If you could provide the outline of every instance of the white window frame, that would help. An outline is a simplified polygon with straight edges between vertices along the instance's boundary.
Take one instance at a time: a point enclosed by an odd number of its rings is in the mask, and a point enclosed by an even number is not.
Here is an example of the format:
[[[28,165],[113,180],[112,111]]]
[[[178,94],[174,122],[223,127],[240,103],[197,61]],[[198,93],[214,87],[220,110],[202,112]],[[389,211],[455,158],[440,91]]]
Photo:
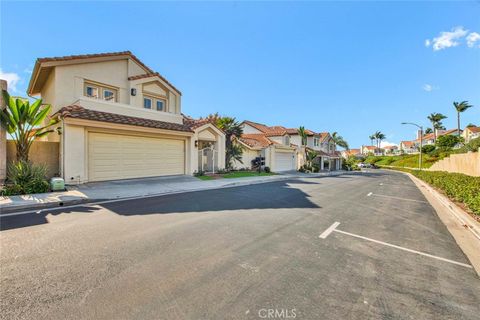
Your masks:
[[[84,95],[87,97],[91,98],[98,99],[99,91],[100,93],[100,88],[97,86],[87,83],[85,84]],[[89,96],[87,92],[89,88],[96,91],[96,96],[90,95]]]
[[[150,110],[152,110],[160,112],[168,112],[168,100],[165,98],[160,96],[156,96],[151,94],[144,94],[143,97],[147,99],[150,99],[151,101],[152,106]],[[158,110],[157,107],[157,102],[159,101],[163,102],[163,110]]]
[[[106,101],[112,102],[116,102],[117,100],[117,90],[108,88],[102,88],[102,99]],[[106,99],[105,94],[105,92],[111,92],[113,98],[111,99]]]
[[[84,96],[94,99],[100,99],[109,102],[117,102],[119,89],[111,86],[93,82],[88,80],[85,80],[84,85]],[[96,96],[91,96],[87,95],[87,92],[88,88],[92,88],[92,89],[96,90]],[[113,94],[113,99],[105,99],[105,93],[106,91],[114,93]]]

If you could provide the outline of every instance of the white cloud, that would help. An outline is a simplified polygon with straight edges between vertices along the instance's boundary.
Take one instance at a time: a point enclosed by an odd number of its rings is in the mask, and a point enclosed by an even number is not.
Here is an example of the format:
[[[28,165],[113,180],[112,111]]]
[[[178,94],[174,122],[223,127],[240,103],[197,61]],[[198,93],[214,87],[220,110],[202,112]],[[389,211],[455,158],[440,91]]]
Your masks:
[[[428,47],[431,43],[434,51],[438,51],[444,49],[457,46],[461,43],[457,40],[459,40],[466,36],[469,31],[465,29],[461,26],[459,26],[454,28],[450,31],[441,32],[439,36],[434,38],[431,40],[427,39],[424,44]]]
[[[8,85],[8,90],[14,92],[18,92],[17,89],[17,84],[19,83],[20,79],[19,75],[15,73],[11,73],[3,72],[3,71],[0,67],[0,79],[6,80]]]
[[[388,146],[398,146],[398,144],[391,142],[386,141],[382,141],[380,145],[381,148]]]
[[[429,84],[424,84],[422,87],[423,90],[427,92],[430,92],[434,90],[438,90],[439,88],[436,86]]]
[[[469,34],[468,35],[466,38],[467,42],[467,46],[472,48],[473,47],[474,47],[476,42],[480,40],[480,34],[476,32],[473,32]],[[479,46],[480,48],[480,45]]]

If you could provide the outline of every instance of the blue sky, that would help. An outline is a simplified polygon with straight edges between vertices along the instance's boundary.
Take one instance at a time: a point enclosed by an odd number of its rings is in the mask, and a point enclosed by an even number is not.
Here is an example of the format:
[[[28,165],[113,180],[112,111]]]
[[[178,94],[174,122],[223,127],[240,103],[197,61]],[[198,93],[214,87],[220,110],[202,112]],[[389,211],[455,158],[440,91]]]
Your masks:
[[[463,114],[461,123],[480,123],[480,39],[480,1],[466,2],[189,2],[182,3],[164,2],[9,2],[1,1],[0,69],[3,75],[16,82],[16,94],[24,95],[33,65],[37,57],[130,50],[149,66],[163,75],[183,92],[183,112],[196,117],[214,112],[273,125],[296,127],[303,125],[315,131],[337,131],[346,138],[352,148],[369,143],[368,135],[377,130],[384,132],[390,143],[414,138],[415,128],[399,125],[403,121],[412,121],[428,126],[426,116],[432,112],[441,112],[449,117],[443,122],[449,129],[457,125],[452,101],[467,100],[475,106]]]

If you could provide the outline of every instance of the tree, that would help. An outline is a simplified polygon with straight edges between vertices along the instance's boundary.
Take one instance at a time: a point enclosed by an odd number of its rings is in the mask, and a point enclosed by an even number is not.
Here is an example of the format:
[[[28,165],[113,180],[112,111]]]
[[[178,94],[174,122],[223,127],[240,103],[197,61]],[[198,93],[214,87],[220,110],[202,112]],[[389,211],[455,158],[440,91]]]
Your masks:
[[[27,99],[15,98],[11,97],[7,91],[3,91],[4,99],[7,105],[5,109],[0,111],[0,119],[2,124],[14,139],[16,150],[17,161],[21,161],[28,162],[30,148],[35,140],[45,136],[50,133],[56,131],[59,133],[60,128],[53,128],[59,121],[58,117],[49,119],[46,123],[51,109],[51,105],[42,105],[42,101],[40,98],[31,104]],[[47,123],[46,126],[42,124]]]
[[[301,142],[302,146],[306,146],[307,144],[307,140],[308,136],[304,127],[302,126],[300,126],[297,130],[298,133],[301,138]]]
[[[457,132],[459,136],[460,134],[460,113],[462,113],[473,106],[468,103],[468,101],[464,101],[460,102],[453,102],[453,104],[457,112]]]
[[[376,138],[375,139],[375,134],[373,134],[369,136],[369,139],[371,140],[371,144],[373,147],[373,142]]]
[[[225,153],[226,168],[231,168],[233,165],[233,160],[241,162],[243,151],[242,147],[233,143],[236,138],[240,137],[243,133],[243,129],[240,123],[235,120],[237,119],[230,117],[221,117],[216,114],[216,120],[215,124],[221,129],[222,129],[225,134],[226,143],[225,148],[226,148]]]
[[[440,113],[431,113],[427,118],[432,124],[433,129],[435,130],[433,131],[434,137],[434,141],[436,141],[437,135],[437,130],[439,130],[443,128],[441,120],[448,118],[444,115]]]
[[[433,132],[432,128],[426,128],[425,133],[425,134],[429,134],[433,133]]]
[[[386,137],[381,131],[377,131],[374,135],[377,142],[377,149],[380,149],[381,144],[382,140],[385,140],[386,138]]]
[[[348,144],[344,139],[342,136],[338,135],[337,131],[332,133],[332,138],[334,142],[335,147],[335,151],[337,145],[341,147],[346,149],[347,150],[349,149],[349,145]]]
[[[461,137],[452,135],[441,135],[443,136],[439,136],[436,142],[436,146],[443,149],[450,149],[452,148],[463,140]]]

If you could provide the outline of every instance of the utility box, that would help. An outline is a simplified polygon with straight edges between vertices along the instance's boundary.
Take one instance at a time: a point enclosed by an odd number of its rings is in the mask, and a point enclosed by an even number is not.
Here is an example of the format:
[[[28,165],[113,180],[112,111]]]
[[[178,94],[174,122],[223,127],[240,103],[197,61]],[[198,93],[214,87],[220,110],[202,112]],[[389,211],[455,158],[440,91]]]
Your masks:
[[[63,178],[55,177],[54,177],[50,179],[50,187],[52,191],[64,191],[65,189],[65,183]]]

